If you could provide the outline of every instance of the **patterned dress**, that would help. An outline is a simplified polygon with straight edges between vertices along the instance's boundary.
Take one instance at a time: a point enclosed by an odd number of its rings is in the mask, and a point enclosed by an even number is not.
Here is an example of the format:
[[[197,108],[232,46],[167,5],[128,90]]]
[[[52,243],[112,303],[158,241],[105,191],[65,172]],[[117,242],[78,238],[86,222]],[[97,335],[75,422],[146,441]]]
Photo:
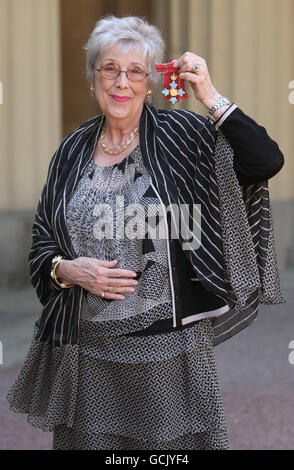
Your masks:
[[[92,159],[87,166],[67,206],[67,227],[76,255],[108,260],[118,259],[116,267],[136,271],[138,283],[134,292],[125,294],[125,300],[107,300],[85,291],[80,318],[80,344],[69,347],[51,349],[50,345],[37,343],[34,337],[21,373],[8,395],[14,410],[26,412],[30,409],[27,422],[44,430],[53,430],[53,450],[168,450],[229,449],[226,425],[212,341],[214,332],[210,320],[206,318],[188,326],[176,328],[169,332],[139,336],[135,335],[158,320],[172,318],[171,284],[169,276],[166,238],[158,235],[164,227],[159,209],[160,203],[152,189],[148,172],[144,165],[139,145],[124,160],[108,167],[98,167]],[[140,222],[148,212],[147,225]],[[154,233],[152,239],[146,231],[146,227]]]
[[[140,331],[159,319],[172,318],[171,292],[165,238],[159,238],[159,227],[163,228],[158,199],[154,193],[138,147],[121,162],[108,167],[99,167],[91,160],[68,204],[67,211],[67,227],[77,256],[88,256],[108,260],[118,259],[118,263],[115,268],[129,269],[137,272],[138,285],[133,293],[126,294],[123,301],[109,300],[87,293],[82,306],[80,348],[81,371],[74,427],[70,428],[62,425],[54,429],[54,449],[228,449],[228,442],[212,342],[213,331],[209,319],[201,320],[188,328],[147,336],[131,336],[127,333]],[[146,225],[140,224],[143,209],[148,216],[148,228],[157,230],[155,238],[147,238]],[[128,236],[120,237],[122,226]],[[135,232],[138,236],[132,239],[130,234]]]

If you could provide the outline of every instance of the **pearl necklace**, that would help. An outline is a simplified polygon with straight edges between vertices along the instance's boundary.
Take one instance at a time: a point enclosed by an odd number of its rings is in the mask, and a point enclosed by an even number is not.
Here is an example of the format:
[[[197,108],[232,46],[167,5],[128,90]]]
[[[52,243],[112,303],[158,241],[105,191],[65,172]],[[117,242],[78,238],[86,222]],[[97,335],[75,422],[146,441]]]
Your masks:
[[[113,150],[106,146],[104,142],[104,137],[106,129],[104,124],[99,140],[99,141],[104,152],[111,155],[117,155],[125,150],[129,147],[136,137],[138,133],[140,127],[136,127],[130,134],[122,143],[122,144],[116,147],[117,150]]]

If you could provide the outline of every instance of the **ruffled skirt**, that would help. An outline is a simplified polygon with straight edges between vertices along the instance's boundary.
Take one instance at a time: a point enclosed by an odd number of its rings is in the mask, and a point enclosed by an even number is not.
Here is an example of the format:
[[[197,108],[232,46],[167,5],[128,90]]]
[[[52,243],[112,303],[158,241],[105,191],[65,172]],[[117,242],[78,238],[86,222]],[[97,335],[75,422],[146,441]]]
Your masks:
[[[28,414],[27,421],[45,431],[53,431],[53,449],[87,449],[91,450],[148,449],[182,449],[186,450],[201,449],[229,449],[223,406],[212,343],[213,329],[209,319],[201,320],[190,327],[172,332],[148,336],[99,336],[93,323],[80,318],[80,344],[56,347],[36,341],[37,326],[23,367],[7,396],[12,410]]]

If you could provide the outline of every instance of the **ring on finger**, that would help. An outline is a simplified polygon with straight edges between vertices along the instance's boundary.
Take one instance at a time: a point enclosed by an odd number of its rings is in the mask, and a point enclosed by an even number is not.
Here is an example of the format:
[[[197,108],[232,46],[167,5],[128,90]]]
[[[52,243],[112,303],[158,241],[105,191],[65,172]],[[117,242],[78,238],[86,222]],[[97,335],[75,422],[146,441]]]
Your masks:
[[[104,290],[103,292],[102,290],[102,293],[100,295],[103,299],[105,295],[105,292],[109,291],[109,288],[106,287]]]
[[[192,67],[192,72],[195,74],[199,74],[200,72],[200,64],[194,64]]]

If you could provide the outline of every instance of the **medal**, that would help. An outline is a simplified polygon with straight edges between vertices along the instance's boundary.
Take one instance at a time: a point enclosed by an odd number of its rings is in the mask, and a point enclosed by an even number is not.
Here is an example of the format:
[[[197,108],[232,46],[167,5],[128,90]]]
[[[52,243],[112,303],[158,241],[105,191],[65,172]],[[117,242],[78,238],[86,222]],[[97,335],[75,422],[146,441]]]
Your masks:
[[[173,67],[173,62],[169,63],[161,64],[156,64],[156,72],[164,74],[164,80],[162,93],[164,96],[164,100],[168,100],[174,104],[182,99],[188,98],[187,92],[185,88],[185,80],[179,78],[179,70]]]

